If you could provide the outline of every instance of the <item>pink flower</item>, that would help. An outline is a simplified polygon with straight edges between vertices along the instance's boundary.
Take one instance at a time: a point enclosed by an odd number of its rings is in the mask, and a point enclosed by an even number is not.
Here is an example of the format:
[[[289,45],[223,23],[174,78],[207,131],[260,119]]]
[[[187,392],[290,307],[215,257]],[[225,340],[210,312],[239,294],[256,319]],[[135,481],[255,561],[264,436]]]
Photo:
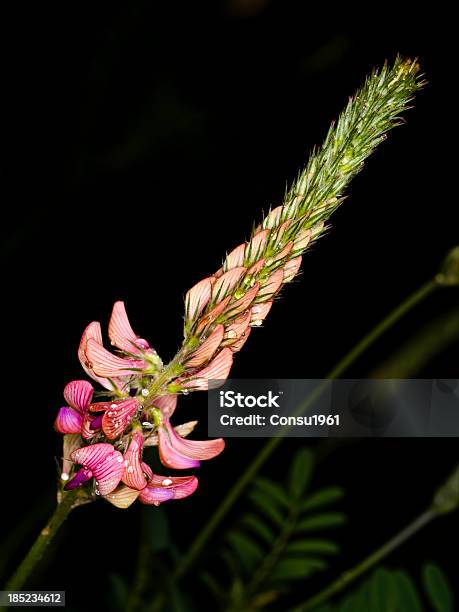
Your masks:
[[[201,460],[208,460],[218,455],[223,451],[225,444],[222,438],[217,439],[202,441],[189,440],[181,437],[170,424],[169,419],[164,419],[158,429],[159,447],[159,451],[161,462],[166,466],[173,469],[183,469],[199,467]]]
[[[78,355],[83,368],[94,379],[108,389],[122,389],[127,383],[127,379],[153,366],[158,366],[160,362],[155,350],[151,349],[147,341],[137,336],[133,331],[130,325],[123,302],[118,301],[114,305],[109,325],[109,335],[111,343],[129,356],[125,357],[120,357],[105,349],[103,345],[100,324],[96,322],[91,323],[86,329],[81,340]]]
[[[80,433],[82,428],[84,418],[86,414],[93,395],[93,387],[89,382],[82,380],[79,380],[68,383],[64,390],[64,397],[68,405],[59,409],[55,422],[55,426],[56,430],[64,434],[73,433]]]
[[[124,464],[123,455],[118,451],[114,449],[112,445],[105,443],[100,443],[83,447],[76,450],[71,454],[72,462],[83,466],[70,481],[66,484],[65,488],[69,490],[80,486],[90,479],[94,477],[96,486],[96,493],[102,495],[106,495],[112,492],[118,485],[122,477],[124,469]]]
[[[132,489],[141,490],[146,487],[147,483],[141,459],[143,443],[143,436],[141,430],[134,430],[132,434],[131,440],[128,448],[124,455],[124,470],[122,478],[122,482],[124,483]]]

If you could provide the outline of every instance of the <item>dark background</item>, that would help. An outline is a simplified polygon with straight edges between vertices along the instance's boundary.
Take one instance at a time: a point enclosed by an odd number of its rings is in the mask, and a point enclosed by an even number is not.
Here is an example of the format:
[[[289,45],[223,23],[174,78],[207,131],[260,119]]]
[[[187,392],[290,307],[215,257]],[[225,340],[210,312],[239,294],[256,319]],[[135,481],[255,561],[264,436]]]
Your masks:
[[[224,253],[241,242],[269,205],[277,205],[314,145],[321,142],[328,127],[372,67],[400,53],[418,57],[429,83],[407,115],[408,125],[397,129],[352,183],[349,199],[334,216],[332,229],[304,259],[303,276],[283,293],[262,330],[255,330],[235,362],[233,377],[318,378],[390,309],[436,271],[443,254],[458,241],[454,160],[450,156],[456,103],[450,92],[454,69],[446,15],[400,5],[344,15],[329,6],[313,11],[309,3],[260,0],[236,0],[206,4],[178,3],[80,4],[26,8],[3,20],[5,50],[2,57],[4,158],[1,261],[3,292],[3,412],[2,529],[7,536],[31,510],[44,517],[51,506],[60,440],[51,427],[67,381],[82,377],[76,353],[81,331],[91,319],[107,324],[113,300],[125,299],[134,329],[149,340],[166,361],[180,345],[184,292],[219,266]],[[344,552],[336,570],[355,562],[414,517],[429,501],[433,490],[457,463],[459,445],[453,440],[378,440],[357,443],[331,454],[320,469],[316,482],[346,486],[350,525],[342,537]],[[129,578],[135,565],[139,507],[123,512],[100,502],[78,510],[66,525],[56,556],[36,579],[35,586],[66,589],[69,604],[83,604],[90,588],[94,605],[104,606],[107,575],[116,571]],[[178,545],[184,550],[261,442],[232,439],[223,455],[201,468],[201,486],[193,498],[167,507]],[[417,571],[423,559],[437,559],[451,574],[457,567],[457,551],[448,551],[459,522],[454,514],[427,529],[391,558],[390,563]],[[348,376],[364,376],[429,318],[459,304],[458,294],[452,290],[436,295],[402,322],[350,371]],[[418,375],[458,378],[458,343]],[[177,418],[186,421],[198,414],[203,422],[200,433],[205,436],[206,397],[199,394],[181,400]],[[289,439],[265,471],[281,477],[297,442]],[[11,560],[12,564],[31,540],[29,533]]]

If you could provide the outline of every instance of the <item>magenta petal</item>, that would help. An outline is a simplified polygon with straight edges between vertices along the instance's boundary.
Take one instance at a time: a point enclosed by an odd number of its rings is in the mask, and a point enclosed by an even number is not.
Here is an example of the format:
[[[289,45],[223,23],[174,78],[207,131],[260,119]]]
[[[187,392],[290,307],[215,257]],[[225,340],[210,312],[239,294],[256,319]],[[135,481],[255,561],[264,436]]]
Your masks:
[[[97,488],[101,495],[106,495],[114,490],[118,485],[121,479],[124,469],[124,462],[122,454],[107,443],[99,443],[78,449],[72,453],[71,457],[74,462],[83,466],[83,467],[91,470],[96,481]]]
[[[73,381],[66,385],[64,392],[64,397],[69,405],[83,413],[87,408],[92,399],[93,391],[93,387],[88,381],[82,380],[76,380],[78,381]]]
[[[90,423],[89,426],[90,430],[96,430],[101,429],[102,425],[103,417],[103,415],[98,415],[100,416],[96,416]]]
[[[62,407],[59,411],[54,424],[56,430],[61,433],[67,434],[76,433],[80,433],[81,428],[83,419],[82,414],[70,407]]]
[[[133,416],[139,407],[139,401],[135,398],[114,402],[113,402],[104,414],[102,421],[102,428],[107,438],[112,440],[115,439],[121,435],[129,424]]]
[[[72,479],[67,482],[65,486],[65,490],[72,490],[82,485],[93,477],[93,475],[90,469],[81,468],[75,475]]]
[[[124,470],[122,478],[122,481],[131,488],[139,490],[143,489],[148,484],[144,473],[141,458],[143,442],[143,434],[139,431],[134,431],[128,448],[124,455]]]
[[[83,368],[88,375],[107,389],[112,390],[113,388],[113,384],[105,378],[97,376],[92,369],[88,367],[88,360],[85,354],[85,350],[89,339],[92,339],[99,344],[102,345],[102,336],[99,322],[91,322],[86,328],[83,333],[78,350],[78,357]]]
[[[183,454],[176,442],[175,432],[171,433],[172,428],[167,420],[158,430],[159,452],[161,462],[166,466],[175,469],[185,469],[199,467],[200,463],[197,459],[189,456],[189,454]]]
[[[195,476],[181,477],[167,477],[155,475],[152,480],[141,492],[138,499],[145,504],[149,504],[158,505],[163,502],[172,499],[182,499],[192,494],[196,489],[198,485],[198,480]]]
[[[169,421],[165,421],[163,425],[159,430],[159,447],[161,459],[165,458],[167,462],[162,462],[169,467],[177,467],[177,464],[172,465],[170,461],[182,463],[184,458],[195,460],[205,460],[213,458],[223,451],[225,444],[224,440],[220,438],[206,441],[199,441],[184,439],[174,430]]]

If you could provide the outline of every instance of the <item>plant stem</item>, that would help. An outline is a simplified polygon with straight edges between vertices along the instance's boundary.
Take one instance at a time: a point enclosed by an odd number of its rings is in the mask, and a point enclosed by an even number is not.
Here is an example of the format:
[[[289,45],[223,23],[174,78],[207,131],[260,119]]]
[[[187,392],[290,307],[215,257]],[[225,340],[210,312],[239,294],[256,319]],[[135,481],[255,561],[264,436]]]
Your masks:
[[[41,559],[52,540],[72,509],[81,503],[77,500],[81,495],[80,491],[77,489],[70,492],[63,494],[61,502],[57,506],[54,512],[47,523],[22,561],[10,578],[4,587],[4,590],[20,590],[31,574],[34,569]]]
[[[438,286],[435,281],[431,280],[421,286],[401,303],[382,320],[347,353],[326,376],[322,384],[318,385],[314,390],[305,400],[299,408],[298,412],[302,412],[313,404],[328,386],[328,380],[336,379],[362,355],[368,348],[409,311],[430,295]],[[248,484],[284,439],[283,437],[276,437],[269,440],[263,447],[232,487],[190,546],[186,555],[176,570],[175,577],[179,578],[187,572],[207,542],[239,497]]]
[[[419,516],[405,528],[395,536],[361,562],[351,569],[343,573],[339,578],[317,594],[309,599],[303,604],[293,609],[291,612],[302,612],[313,609],[329,600],[333,596],[345,589],[348,585],[374,566],[409,539],[438,515],[434,510],[430,509]]]

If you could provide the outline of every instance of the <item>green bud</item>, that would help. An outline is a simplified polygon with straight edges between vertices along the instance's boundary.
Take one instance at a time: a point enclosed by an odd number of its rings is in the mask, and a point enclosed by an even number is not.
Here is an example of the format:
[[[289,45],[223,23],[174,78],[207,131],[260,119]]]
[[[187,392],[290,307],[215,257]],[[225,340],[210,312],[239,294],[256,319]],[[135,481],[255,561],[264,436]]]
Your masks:
[[[459,245],[451,250],[449,252],[443,261],[439,272],[436,277],[437,283],[442,286],[455,286],[459,285]]]

